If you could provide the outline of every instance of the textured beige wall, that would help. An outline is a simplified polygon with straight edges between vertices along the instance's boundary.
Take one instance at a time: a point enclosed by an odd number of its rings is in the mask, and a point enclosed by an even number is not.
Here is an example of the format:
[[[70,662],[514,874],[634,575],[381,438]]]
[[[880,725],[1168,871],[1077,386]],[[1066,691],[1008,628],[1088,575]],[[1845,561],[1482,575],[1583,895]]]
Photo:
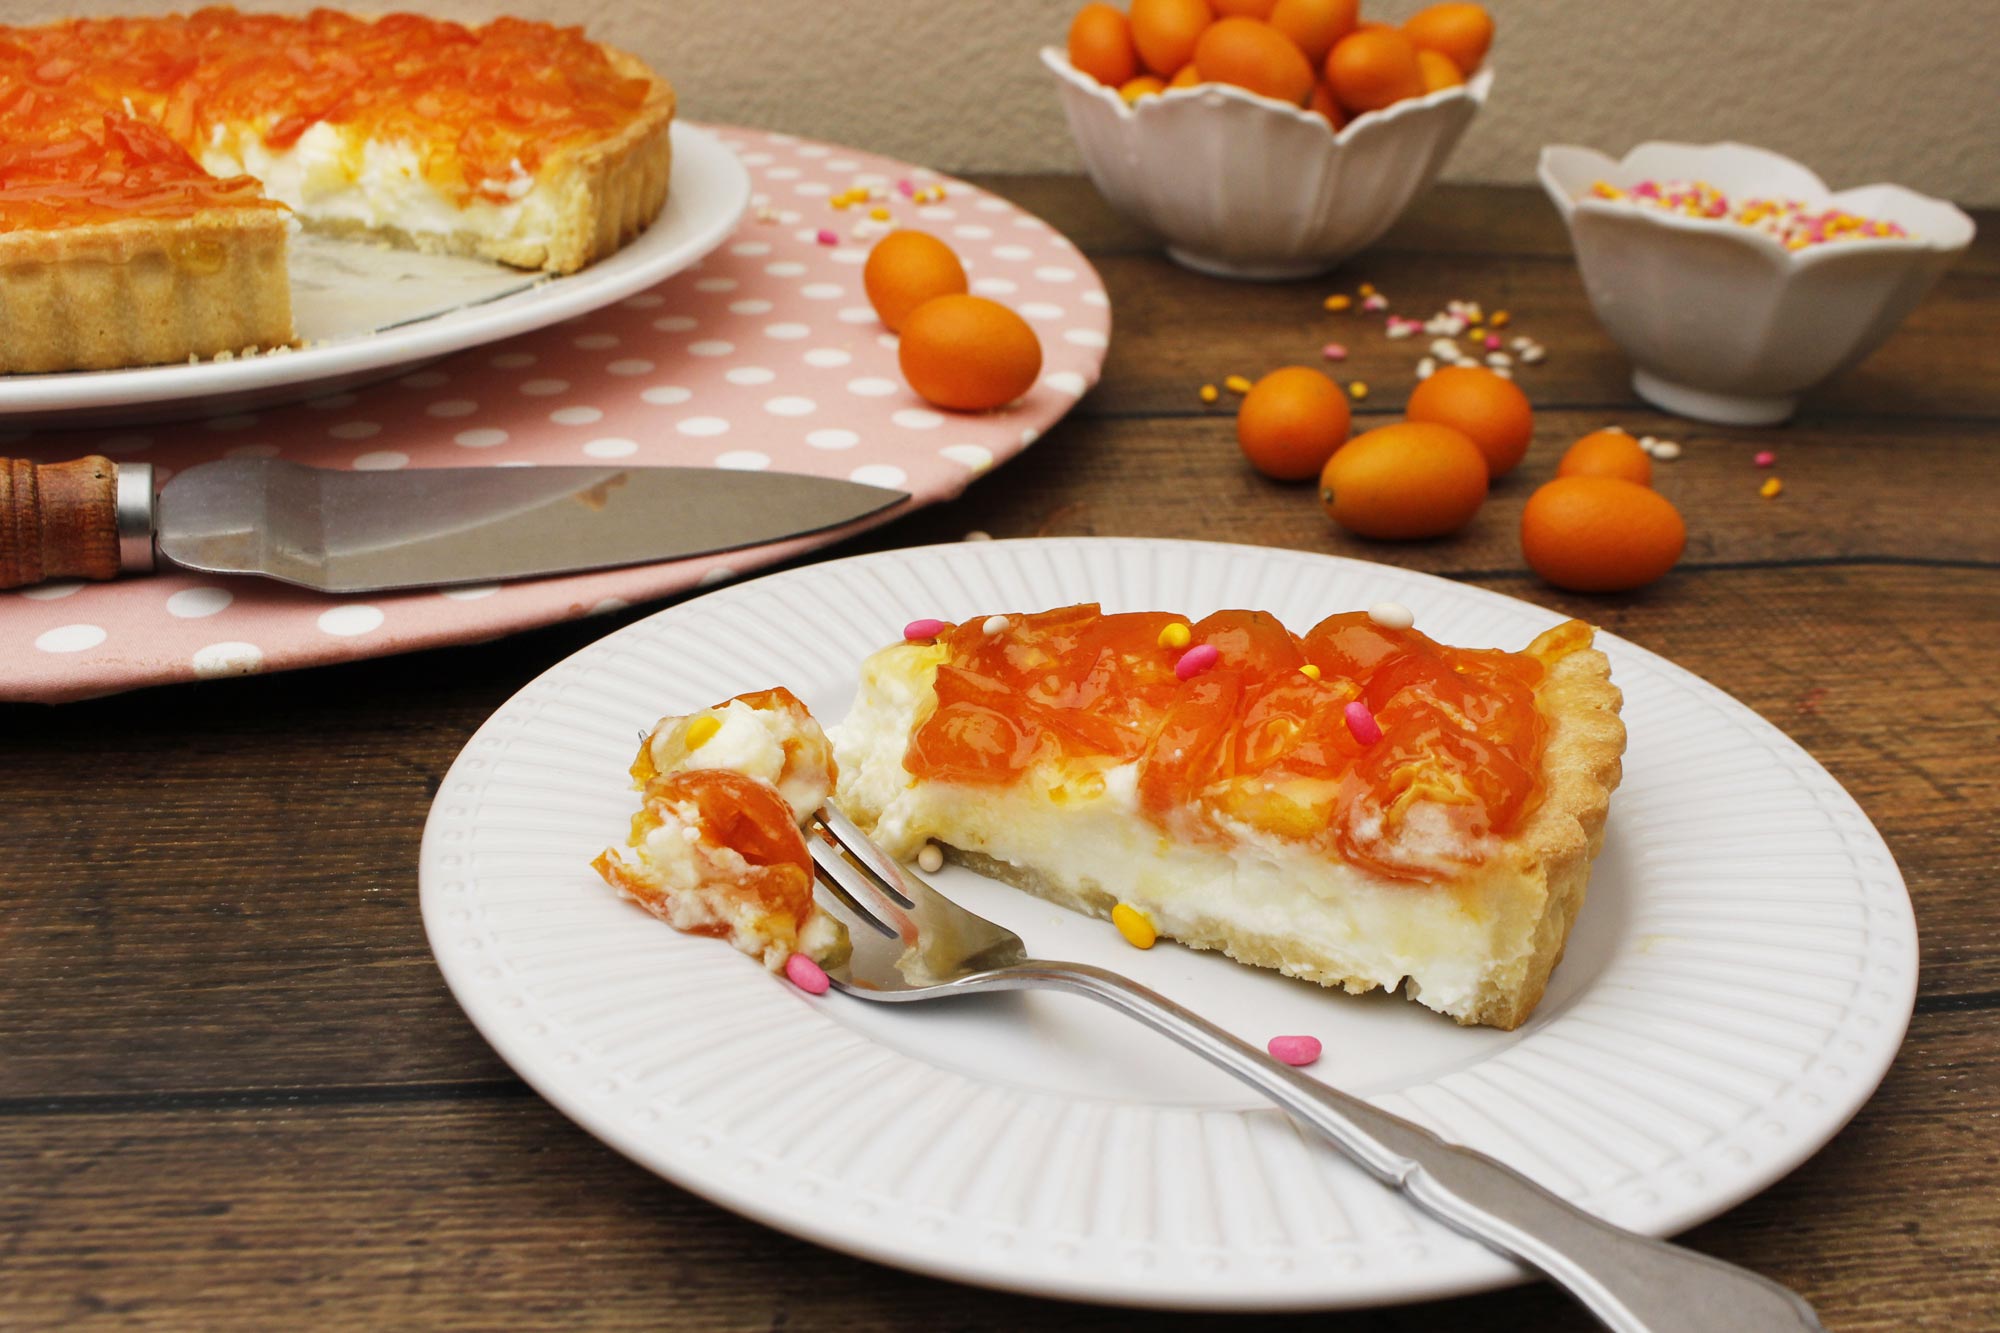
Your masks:
[[[1646,138],[1734,138],[1792,154],[1837,186],[1889,180],[1972,204],[2000,205],[2000,103],[1994,76],[1996,0],[1487,0],[1499,20],[1494,97],[1454,157],[1446,175],[1461,180],[1528,182],[1542,142],[1579,142],[1616,152]],[[459,0],[423,0],[427,11],[471,20],[501,11],[584,24],[592,34],[642,53],[673,80],[689,117],[760,125],[845,142],[954,171],[1075,169],[1077,163],[1036,47],[1059,42],[1078,0]],[[91,0],[0,0],[0,18],[23,23],[97,7]],[[106,11],[160,12],[187,7],[167,0],[102,0]],[[1371,0],[1366,13],[1395,20],[1419,8],[1421,0]],[[306,8],[307,4],[266,1],[245,8]]]

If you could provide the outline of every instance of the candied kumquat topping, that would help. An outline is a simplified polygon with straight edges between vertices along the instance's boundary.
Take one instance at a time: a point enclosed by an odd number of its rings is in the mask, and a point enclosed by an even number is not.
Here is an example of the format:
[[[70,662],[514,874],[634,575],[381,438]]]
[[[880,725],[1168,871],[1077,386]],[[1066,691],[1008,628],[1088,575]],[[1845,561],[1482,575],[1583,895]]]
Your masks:
[[[602,137],[632,122],[650,92],[649,80],[627,76],[578,29],[505,18],[477,27],[401,13],[370,20],[327,10],[292,16],[208,8],[184,17],[69,20],[40,27],[0,29],[0,230],[126,215],[183,215],[207,206],[257,202],[254,182],[206,181],[192,157],[243,132],[282,152],[322,121],[343,132],[351,155],[359,138],[401,145],[413,152],[424,178],[459,202],[513,199],[548,158],[575,143]]]
[[[1534,696],[1551,663],[1589,643],[1589,627],[1573,621],[1536,655],[1443,646],[1408,625],[1384,625],[1364,611],[1332,616],[1299,637],[1264,612],[1224,611],[1192,623],[1168,613],[1101,614],[1094,604],[1012,617],[1004,639],[983,635],[976,620],[939,640],[948,654],[935,673],[936,709],[913,734],[904,766],[921,778],[1003,787],[1048,764],[1086,791],[1111,767],[1136,763],[1139,805],[1162,828],[1184,838],[1228,842],[1235,824],[1318,846],[1395,878],[1427,878],[1385,845],[1406,817],[1426,819],[1425,838],[1468,848],[1512,833],[1540,797],[1539,766],[1548,728]],[[1176,672],[1185,655],[1161,651],[1175,625],[1187,625],[1192,645],[1213,650],[1214,661],[1193,675]]]

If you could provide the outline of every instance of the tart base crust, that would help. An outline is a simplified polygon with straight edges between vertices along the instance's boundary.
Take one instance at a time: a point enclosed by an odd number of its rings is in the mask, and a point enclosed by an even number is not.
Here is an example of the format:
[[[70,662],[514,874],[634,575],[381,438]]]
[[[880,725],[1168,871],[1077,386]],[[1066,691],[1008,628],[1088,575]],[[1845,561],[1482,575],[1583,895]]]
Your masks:
[[[151,365],[289,345],[293,338],[286,256],[289,216],[273,208],[208,209],[181,219],[134,218],[64,229],[0,233],[0,373],[36,373]]]

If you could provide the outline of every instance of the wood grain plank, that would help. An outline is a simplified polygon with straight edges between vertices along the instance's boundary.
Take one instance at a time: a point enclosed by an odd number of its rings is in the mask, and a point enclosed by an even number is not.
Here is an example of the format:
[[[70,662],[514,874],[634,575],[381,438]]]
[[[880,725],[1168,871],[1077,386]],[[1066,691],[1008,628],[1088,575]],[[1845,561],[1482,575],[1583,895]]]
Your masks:
[[[493,645],[327,671],[177,689],[171,711],[155,695],[125,696],[52,710],[13,709],[0,749],[0,807],[12,812],[12,853],[0,870],[7,967],[0,970],[0,1099],[504,1079],[503,1070],[446,996],[422,938],[413,868],[429,797],[463,740],[504,696],[552,661],[612,626],[599,620]],[[2000,574],[1872,567],[1699,573],[1654,596],[1616,600],[1553,593],[1513,579],[1488,584],[1594,620],[1697,671],[1790,732],[1848,785],[1888,838],[1918,902],[1926,996],[1959,997],[2000,994],[2000,900],[1988,890],[1997,831],[1990,671],[2000,613]],[[102,783],[105,772],[144,774],[143,782]]]
[[[316,1327],[484,1327],[578,1321],[608,1328],[667,1326],[690,1330],[858,1327],[1093,1330],[1132,1327],[1133,1314],[982,1292],[888,1272],[757,1227],[658,1180],[598,1144],[531,1095],[424,1104],[258,1106],[171,1114],[0,1115],[0,1305],[11,1328],[107,1328],[120,1325],[252,1329],[309,1319]],[[2000,1312],[1984,1241],[2000,1223],[1982,1125],[2000,1112],[2000,1063],[1983,1014],[1937,1014],[1919,1020],[1904,1058],[1875,1102],[1828,1148],[1765,1194],[1689,1235],[1694,1247],[1752,1266],[1806,1293],[1834,1329],[1979,1328]],[[1546,1287],[1342,1317],[1341,1327],[1362,1330],[1584,1329],[1590,1325]],[[1324,1328],[1324,1315],[1254,1321],[1260,1329]],[[1219,1320],[1147,1316],[1148,1328],[1214,1328]]]
[[[1563,257],[1572,253],[1566,231],[1554,207],[1538,187],[1440,183],[1422,194],[1368,254],[1404,249],[1433,254],[1482,253],[1492,255]],[[1089,254],[1156,252],[1160,241],[1144,228],[1122,219],[1089,183],[1061,173],[979,174],[968,179],[1049,221]],[[1954,270],[1966,274],[2000,275],[2000,239],[1992,224],[2000,218],[2000,210],[1972,210],[1977,230],[1972,244]]]
[[[1630,363],[1589,312],[1580,277],[1569,255],[1523,256],[1377,248],[1322,280],[1247,285],[1189,272],[1148,253],[1100,255],[1094,259],[1110,295],[1114,330],[1104,384],[1080,408],[1089,415],[1198,414],[1197,388],[1237,373],[1253,379],[1284,364],[1307,364],[1370,386],[1370,410],[1401,410],[1432,339],[1424,333],[1392,341],[1379,314],[1325,312],[1322,298],[1369,281],[1390,299],[1395,314],[1426,319],[1454,299],[1477,300],[1487,312],[1504,309],[1512,319],[1503,336],[1528,335],[1548,348],[1545,362],[1514,367],[1516,381],[1538,407],[1586,407],[1608,416],[1658,416],[1629,389]],[[1843,417],[1967,417],[1989,422],[2000,419],[2000,382],[1982,368],[1991,366],[1990,312],[2000,300],[2000,276],[1952,273],[1924,299],[1885,344],[1862,364],[1811,391],[1793,424],[1752,432],[1777,447]],[[1331,341],[1347,348],[1346,361],[1325,362],[1321,348]],[[1688,432],[1688,423],[1659,418],[1675,439]]]
[[[976,482],[963,500],[912,515],[865,543],[875,547],[957,539],[972,528],[1000,537],[1039,535],[1140,535],[1235,541],[1344,555],[1441,573],[1525,571],[1518,538],[1520,510],[1572,441],[1606,423],[1602,415],[1570,411],[1538,413],[1534,443],[1524,464],[1497,482],[1486,504],[1466,531],[1431,542],[1381,543],[1350,536],[1325,518],[1311,483],[1274,483],[1248,468],[1235,441],[1233,409],[1219,408],[1204,417],[1180,420],[1066,421],[1017,460]],[[1636,433],[1673,432],[1685,450],[1680,460],[1655,466],[1654,486],[1680,508],[1691,533],[1685,565],[1873,559],[2000,564],[2000,522],[1914,522],[1910,516],[2000,491],[2000,466],[1990,429],[1957,424],[1832,421],[1792,444],[1777,442],[1778,466],[1769,473],[1753,466],[1753,456],[1774,442],[1755,431],[1718,428],[1690,431],[1661,417],[1627,412],[1616,418]],[[1786,489],[1776,501],[1759,497],[1758,486],[1775,472]],[[1673,597],[1673,576],[1634,600]],[[1356,430],[1387,423],[1387,415],[1359,415]]]

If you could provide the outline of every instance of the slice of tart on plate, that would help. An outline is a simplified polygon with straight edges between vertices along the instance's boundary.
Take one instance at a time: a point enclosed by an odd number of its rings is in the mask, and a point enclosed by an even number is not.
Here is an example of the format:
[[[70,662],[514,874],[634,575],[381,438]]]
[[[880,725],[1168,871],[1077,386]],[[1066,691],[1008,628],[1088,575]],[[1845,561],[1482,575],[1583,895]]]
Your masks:
[[[322,9],[305,15],[248,15],[220,7],[184,16],[70,21],[0,32],[0,373],[105,368],[283,347],[293,340],[283,259],[286,211],[312,231],[568,274],[617,249],[649,224],[664,206],[671,166],[672,89],[634,56],[585,40],[580,30],[502,18],[475,28],[403,13],[365,19]]]
[[[908,858],[933,839],[961,862],[1074,910],[1107,917],[1121,904],[1147,918],[1159,935],[1353,993],[1392,988],[1464,1024],[1517,1028],[1538,1003],[1582,902],[1624,750],[1619,695],[1588,625],[1572,620],[1542,634],[1520,652],[1448,647],[1394,619],[1378,624],[1367,612],[1331,616],[1300,637],[1263,612],[1224,611],[1192,623],[1166,612],[1107,615],[1088,604],[1039,613],[913,624],[907,637],[866,660],[856,705],[832,735],[839,770],[835,802],[891,854]]]

